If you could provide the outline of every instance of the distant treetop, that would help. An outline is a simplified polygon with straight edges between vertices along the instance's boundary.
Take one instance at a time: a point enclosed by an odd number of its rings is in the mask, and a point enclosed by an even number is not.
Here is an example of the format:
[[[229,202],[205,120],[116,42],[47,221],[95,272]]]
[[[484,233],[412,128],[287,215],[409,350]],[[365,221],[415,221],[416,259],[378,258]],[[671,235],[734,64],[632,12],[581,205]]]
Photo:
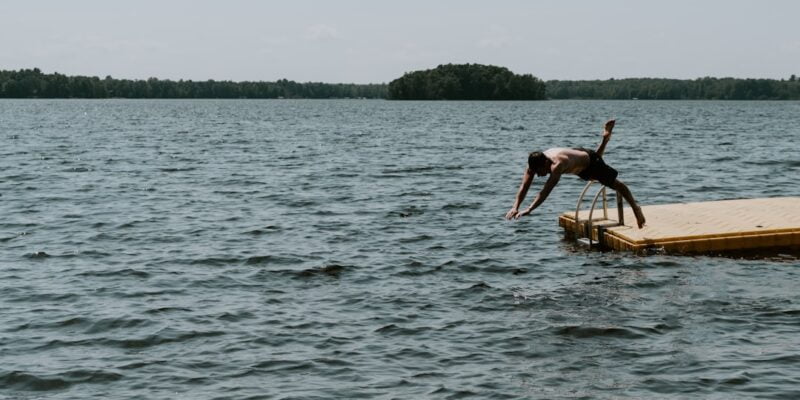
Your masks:
[[[518,75],[503,67],[477,64],[445,64],[432,69],[410,72],[391,82],[388,91],[388,98],[396,100],[545,100],[545,83],[530,74]]]

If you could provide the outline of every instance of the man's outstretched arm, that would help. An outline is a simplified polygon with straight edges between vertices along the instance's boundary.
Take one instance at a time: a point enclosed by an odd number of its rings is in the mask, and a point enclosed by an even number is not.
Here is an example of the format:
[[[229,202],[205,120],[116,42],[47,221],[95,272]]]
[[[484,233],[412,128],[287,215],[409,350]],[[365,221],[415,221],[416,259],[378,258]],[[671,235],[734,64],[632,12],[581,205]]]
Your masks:
[[[554,187],[556,186],[560,179],[561,173],[559,172],[552,172],[550,176],[544,185],[541,191],[537,195],[532,204],[528,208],[523,211],[518,213],[516,216],[517,219],[521,217],[529,214],[535,209],[539,207],[546,199]]]
[[[526,168],[523,175],[522,182],[518,190],[515,200],[514,204],[510,210],[506,214],[506,219],[511,219],[517,216],[519,208],[526,195],[533,180],[534,175],[530,169]]]
[[[613,119],[606,122],[604,126],[603,138],[601,143],[598,147],[596,151],[602,158],[606,145],[610,139],[612,134],[612,131],[615,125],[615,120]]]

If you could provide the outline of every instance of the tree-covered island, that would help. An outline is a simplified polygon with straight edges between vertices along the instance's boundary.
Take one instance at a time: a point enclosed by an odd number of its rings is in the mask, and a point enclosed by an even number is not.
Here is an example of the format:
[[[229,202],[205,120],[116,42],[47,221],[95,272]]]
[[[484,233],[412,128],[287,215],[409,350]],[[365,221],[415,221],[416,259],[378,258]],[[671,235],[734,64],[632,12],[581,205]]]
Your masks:
[[[445,64],[432,69],[410,72],[391,82],[388,89],[388,98],[395,100],[542,100],[546,98],[546,90],[544,82],[529,74],[518,75],[503,67],[475,64]]]

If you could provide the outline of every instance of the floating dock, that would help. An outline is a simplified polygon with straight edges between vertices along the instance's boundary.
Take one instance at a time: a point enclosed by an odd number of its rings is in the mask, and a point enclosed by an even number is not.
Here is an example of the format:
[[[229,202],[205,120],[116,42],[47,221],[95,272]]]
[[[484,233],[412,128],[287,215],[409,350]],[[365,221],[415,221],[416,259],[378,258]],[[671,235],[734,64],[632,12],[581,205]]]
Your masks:
[[[782,197],[643,206],[642,210],[646,219],[646,226],[639,230],[635,224],[635,218],[630,207],[624,207],[621,215],[617,209],[593,210],[580,210],[580,198],[576,210],[562,214],[559,219],[559,225],[564,228],[568,237],[581,240],[592,246],[608,249],[641,252],[652,249],[673,253],[716,253],[800,246],[800,197]]]

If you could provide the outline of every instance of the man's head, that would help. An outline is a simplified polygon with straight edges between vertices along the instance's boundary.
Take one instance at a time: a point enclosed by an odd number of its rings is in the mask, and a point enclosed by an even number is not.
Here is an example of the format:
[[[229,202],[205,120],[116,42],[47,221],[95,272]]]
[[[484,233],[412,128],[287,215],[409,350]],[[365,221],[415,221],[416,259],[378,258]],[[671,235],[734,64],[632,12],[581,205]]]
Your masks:
[[[546,176],[549,172],[549,165],[550,161],[543,153],[538,151],[534,151],[529,154],[528,161],[528,167],[531,172],[539,176]]]

